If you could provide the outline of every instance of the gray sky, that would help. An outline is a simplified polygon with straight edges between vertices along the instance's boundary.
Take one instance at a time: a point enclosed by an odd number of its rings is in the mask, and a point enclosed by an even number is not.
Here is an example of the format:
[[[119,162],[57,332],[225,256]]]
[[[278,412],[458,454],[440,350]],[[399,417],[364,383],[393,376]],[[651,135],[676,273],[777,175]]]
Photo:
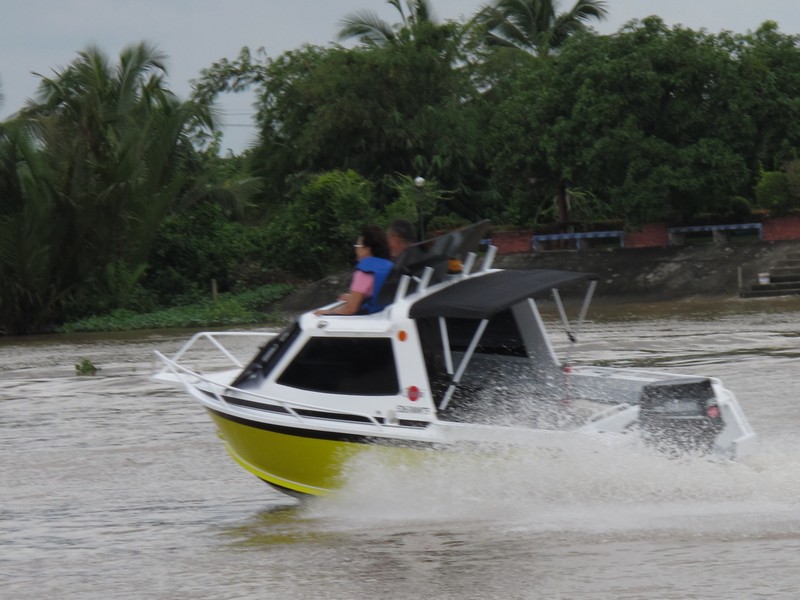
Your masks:
[[[75,59],[78,51],[94,43],[115,61],[123,47],[145,40],[153,43],[169,57],[170,88],[182,98],[189,97],[191,79],[198,77],[200,70],[221,58],[235,58],[243,45],[254,49],[264,47],[271,57],[307,43],[324,45],[334,40],[342,17],[356,10],[370,9],[394,23],[396,12],[382,0],[119,0],[0,0],[0,90],[5,100],[0,107],[0,121],[14,113],[35,93],[39,79],[32,72],[48,75]],[[755,29],[766,20],[776,20],[784,33],[800,33],[800,11],[796,0],[660,0],[608,0],[609,18],[595,27],[603,33],[613,33],[629,20],[657,14],[669,25],[681,24],[688,27],[716,32],[724,29],[741,33]],[[238,151],[246,147],[252,135],[249,116],[252,97],[244,95],[227,95],[220,102],[224,123],[224,145]],[[431,0],[436,16],[442,20],[472,15],[488,0]],[[574,0],[561,0],[561,11],[574,5]]]

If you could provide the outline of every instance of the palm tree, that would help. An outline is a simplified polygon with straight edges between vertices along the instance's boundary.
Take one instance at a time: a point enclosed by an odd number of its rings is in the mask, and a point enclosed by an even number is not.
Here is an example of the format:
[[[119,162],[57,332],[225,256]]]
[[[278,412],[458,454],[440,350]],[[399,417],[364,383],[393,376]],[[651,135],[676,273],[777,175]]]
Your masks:
[[[401,19],[400,23],[391,24],[379,17],[374,11],[365,9],[350,14],[343,18],[341,22],[343,26],[338,35],[340,41],[356,38],[365,44],[381,46],[393,43],[397,43],[401,40],[414,37],[414,30],[424,24],[435,24],[435,20],[429,0],[406,0],[406,9],[404,10],[401,0],[386,0],[399,12]]]
[[[54,196],[48,170],[28,129],[12,119],[0,126],[0,281],[4,281],[0,288],[0,334],[13,334],[36,330],[40,323],[40,315],[46,314],[56,299],[54,280],[54,257],[51,247],[60,227],[57,217],[53,212]]]
[[[565,13],[557,14],[557,0],[495,0],[495,4],[485,6],[475,18],[486,27],[485,39],[488,45],[516,49],[542,57],[546,57],[561,46],[573,34],[584,29],[589,21],[603,19],[607,15],[606,0],[577,0],[572,9]],[[568,218],[567,195],[567,181],[561,177],[556,184],[556,198],[559,222],[566,223]]]
[[[185,129],[193,117],[191,107],[182,105],[165,87],[165,56],[146,43],[123,49],[118,65],[113,65],[101,51],[93,47],[79,53],[79,58],[54,78],[44,78],[40,84],[38,102],[30,106],[29,111],[40,119],[53,121],[55,128],[46,140],[48,151],[62,153],[64,166],[60,182],[65,196],[76,209],[69,216],[76,235],[103,265],[124,264],[136,269],[145,256],[154,231],[177,190],[175,185]],[[90,256],[74,256],[84,261]]]
[[[491,45],[516,48],[544,57],[561,46],[570,35],[585,28],[587,23],[592,20],[601,20],[607,16],[606,0],[577,0],[572,9],[565,13],[557,14],[557,0],[496,0],[494,4],[485,6],[479,13],[478,19],[486,28],[486,42]]]
[[[199,119],[211,125],[207,114],[192,103],[179,102],[165,86],[164,56],[146,43],[124,49],[116,65],[94,46],[80,53],[78,59],[50,78],[42,77],[38,97],[5,127],[7,135],[0,140],[0,158],[6,167],[0,173],[0,186],[12,189],[14,202],[0,202],[0,227],[12,223],[23,230],[40,231],[38,251],[47,255],[37,255],[37,269],[48,276],[35,278],[24,272],[16,272],[14,282],[20,298],[42,297],[30,311],[41,310],[39,315],[26,314],[27,319],[58,320],[72,309],[98,311],[118,306],[141,274],[158,227],[173,201],[188,185],[187,162],[193,151],[186,136],[190,125]],[[0,244],[0,267],[12,264],[3,258],[16,256],[21,248]],[[53,223],[52,230],[41,227],[43,223]],[[39,175],[31,178],[34,167]]]

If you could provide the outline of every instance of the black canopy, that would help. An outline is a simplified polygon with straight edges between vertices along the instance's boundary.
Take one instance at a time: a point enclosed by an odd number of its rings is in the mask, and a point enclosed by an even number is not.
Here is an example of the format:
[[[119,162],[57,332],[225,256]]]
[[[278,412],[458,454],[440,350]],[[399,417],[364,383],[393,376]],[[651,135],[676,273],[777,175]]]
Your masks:
[[[549,293],[551,289],[598,278],[593,274],[554,270],[503,270],[469,278],[425,297],[413,304],[410,311],[411,318],[418,319],[430,317],[464,318],[471,319],[487,319],[527,298],[539,297]]]

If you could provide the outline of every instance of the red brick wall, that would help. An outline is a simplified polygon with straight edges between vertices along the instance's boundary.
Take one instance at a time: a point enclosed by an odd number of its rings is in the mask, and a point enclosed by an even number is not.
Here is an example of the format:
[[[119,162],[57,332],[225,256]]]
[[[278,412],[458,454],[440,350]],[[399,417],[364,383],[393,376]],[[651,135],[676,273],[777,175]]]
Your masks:
[[[625,233],[624,245],[628,248],[639,248],[648,247],[667,246],[669,242],[668,227],[667,223],[662,223],[646,223],[642,225],[639,231]]]
[[[765,219],[763,223],[763,239],[766,241],[792,240],[800,239],[800,217],[796,216],[787,216],[783,217],[773,217]]]
[[[531,241],[533,233],[532,230],[511,230],[507,231],[496,231],[491,234],[492,244],[497,247],[497,254],[509,254],[527,252],[531,252]]]

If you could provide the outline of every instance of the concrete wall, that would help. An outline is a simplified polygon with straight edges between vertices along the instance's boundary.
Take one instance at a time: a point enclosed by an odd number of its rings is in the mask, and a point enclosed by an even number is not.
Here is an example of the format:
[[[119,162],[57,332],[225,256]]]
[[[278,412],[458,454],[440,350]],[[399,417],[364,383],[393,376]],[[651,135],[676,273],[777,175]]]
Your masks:
[[[624,248],[653,248],[669,246],[669,224],[665,222],[643,224],[639,230],[625,233]],[[498,254],[502,255],[532,252],[532,240],[535,230],[531,229],[516,229],[495,231],[491,235],[492,242],[498,249]],[[800,240],[800,216],[786,216],[784,217],[770,217],[763,220],[763,241],[781,241]],[[565,249],[570,246],[574,246],[574,242],[549,244],[554,249]]]

